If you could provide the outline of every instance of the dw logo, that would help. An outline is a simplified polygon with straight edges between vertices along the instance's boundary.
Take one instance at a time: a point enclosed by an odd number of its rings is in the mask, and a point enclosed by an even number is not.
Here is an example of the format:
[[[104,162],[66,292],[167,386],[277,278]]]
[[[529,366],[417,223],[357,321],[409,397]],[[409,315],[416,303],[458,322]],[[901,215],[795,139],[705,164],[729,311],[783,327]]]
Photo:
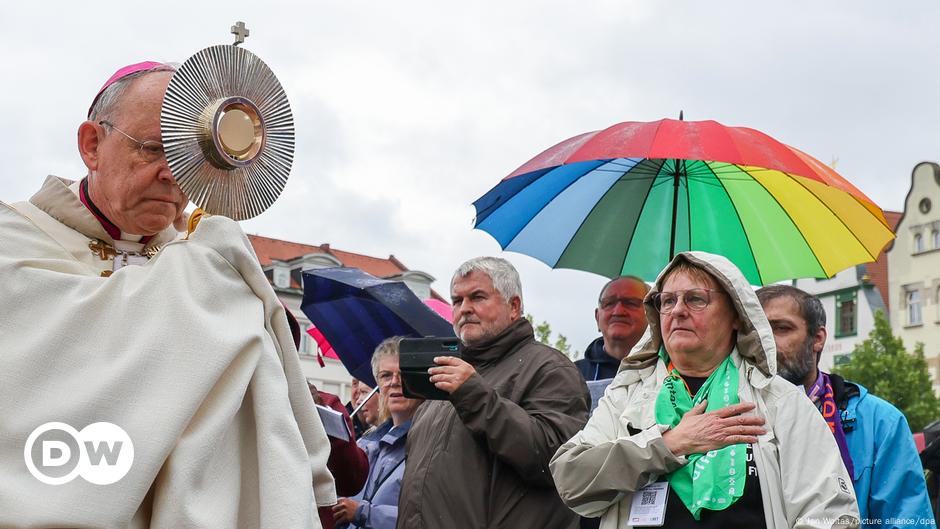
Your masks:
[[[99,422],[91,424],[79,431],[67,424],[59,422],[48,422],[33,430],[27,439],[24,450],[24,457],[27,468],[35,478],[48,485],[59,485],[67,483],[79,476],[92,484],[105,485],[115,483],[124,477],[130,469],[135,454],[131,439],[123,429],[111,423]]]

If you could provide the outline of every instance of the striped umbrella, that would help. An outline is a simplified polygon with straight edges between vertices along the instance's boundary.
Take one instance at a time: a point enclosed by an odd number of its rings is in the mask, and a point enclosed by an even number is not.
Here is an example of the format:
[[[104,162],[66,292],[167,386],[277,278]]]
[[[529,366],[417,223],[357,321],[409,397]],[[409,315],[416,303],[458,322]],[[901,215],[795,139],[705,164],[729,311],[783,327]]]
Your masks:
[[[475,227],[491,234],[505,250],[531,255],[554,268],[580,269],[611,277],[632,273],[651,281],[678,251],[699,250],[724,255],[735,263],[754,286],[800,277],[830,277],[851,265],[872,261],[894,236],[879,206],[827,165],[752,128],[727,127],[713,121],[690,122],[666,119],[654,122],[627,122],[567,139],[530,160],[473,203],[476,209]]]

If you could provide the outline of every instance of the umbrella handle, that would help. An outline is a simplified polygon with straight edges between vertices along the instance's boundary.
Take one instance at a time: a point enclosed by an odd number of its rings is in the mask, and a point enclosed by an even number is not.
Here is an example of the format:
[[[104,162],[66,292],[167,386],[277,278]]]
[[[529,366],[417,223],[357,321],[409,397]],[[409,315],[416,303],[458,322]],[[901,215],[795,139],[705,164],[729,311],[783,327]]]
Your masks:
[[[378,391],[378,386],[376,386],[362,402],[352,412],[351,416],[355,416],[361,409]]]

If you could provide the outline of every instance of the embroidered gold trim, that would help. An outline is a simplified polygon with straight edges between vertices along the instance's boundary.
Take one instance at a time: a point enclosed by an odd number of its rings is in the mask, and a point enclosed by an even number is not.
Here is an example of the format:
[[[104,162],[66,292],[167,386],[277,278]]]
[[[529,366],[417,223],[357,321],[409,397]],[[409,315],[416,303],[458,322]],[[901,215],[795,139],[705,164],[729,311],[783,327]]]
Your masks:
[[[162,247],[158,246],[145,247],[139,252],[122,252],[117,250],[111,245],[99,239],[93,239],[89,242],[88,246],[92,253],[97,255],[102,260],[114,259],[117,255],[125,253],[129,255],[140,255],[145,256],[149,259],[156,255]]]
[[[89,242],[88,246],[92,253],[98,255],[99,259],[104,260],[115,258],[118,252],[110,245],[99,239],[94,239]]]

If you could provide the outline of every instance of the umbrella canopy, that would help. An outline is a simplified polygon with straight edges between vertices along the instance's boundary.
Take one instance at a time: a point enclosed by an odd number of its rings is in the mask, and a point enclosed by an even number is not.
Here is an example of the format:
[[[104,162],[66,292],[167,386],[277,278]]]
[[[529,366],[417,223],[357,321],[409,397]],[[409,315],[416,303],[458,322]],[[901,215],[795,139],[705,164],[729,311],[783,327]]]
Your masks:
[[[454,335],[451,324],[426,305],[402,282],[379,279],[357,269],[343,267],[312,270],[303,272],[304,293],[301,309],[326,339],[350,373],[373,388],[377,386],[371,370],[371,357],[375,347],[385,339],[394,336],[422,337],[427,336],[449,337]]]
[[[453,325],[453,306],[443,301],[432,298],[428,298],[423,301],[426,305],[435,311],[439,315]]]
[[[849,266],[875,260],[880,250],[894,237],[879,206],[827,165],[754,129],[724,126],[714,121],[689,122],[666,119],[652,123],[624,122],[604,130],[578,135],[544,151],[512,173],[477,201],[475,227],[490,233],[504,249],[530,255],[553,267],[584,270],[610,277],[632,274],[651,281],[677,252],[699,250],[726,256],[738,266],[752,284],[761,285],[799,277],[830,277]]]
[[[313,325],[311,325],[306,332],[316,342],[320,355],[338,360],[339,357],[326,338],[320,330]],[[321,360],[321,367],[323,364]]]
[[[321,331],[314,325],[310,325],[306,331],[309,336],[314,339],[322,356],[339,360],[340,358]],[[423,303],[432,309],[443,318],[452,324],[452,306],[438,299],[430,298],[423,300]]]

